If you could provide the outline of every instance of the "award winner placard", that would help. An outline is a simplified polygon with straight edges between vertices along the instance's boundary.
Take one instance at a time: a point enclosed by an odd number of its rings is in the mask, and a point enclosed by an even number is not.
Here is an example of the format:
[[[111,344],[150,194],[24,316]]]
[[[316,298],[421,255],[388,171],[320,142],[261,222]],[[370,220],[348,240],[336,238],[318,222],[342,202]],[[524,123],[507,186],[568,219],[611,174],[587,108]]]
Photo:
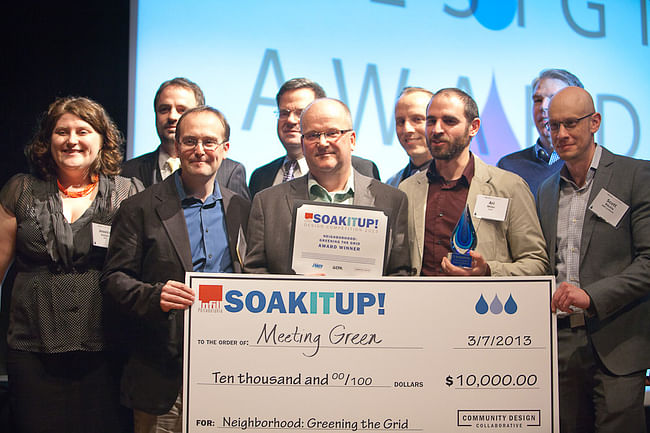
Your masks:
[[[293,228],[292,269],[298,274],[308,274],[321,273],[333,276],[353,276],[378,277],[382,275],[387,239],[388,217],[383,211],[373,208],[345,205],[310,202],[300,202],[295,206]]]
[[[554,284],[552,278],[397,278],[357,279],[189,273],[186,281],[197,293],[195,304],[185,314],[184,409],[183,432],[230,431],[375,431],[458,432],[479,430],[494,432],[558,432],[556,353],[554,320],[549,307]]]

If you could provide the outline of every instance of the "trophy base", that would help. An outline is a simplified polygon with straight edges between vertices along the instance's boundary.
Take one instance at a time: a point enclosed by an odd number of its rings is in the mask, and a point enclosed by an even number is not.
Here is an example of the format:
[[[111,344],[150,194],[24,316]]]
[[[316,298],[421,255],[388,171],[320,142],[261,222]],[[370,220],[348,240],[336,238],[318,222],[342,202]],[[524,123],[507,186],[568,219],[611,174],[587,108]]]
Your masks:
[[[472,266],[472,258],[469,254],[451,253],[450,261],[454,266],[466,268],[471,268]]]

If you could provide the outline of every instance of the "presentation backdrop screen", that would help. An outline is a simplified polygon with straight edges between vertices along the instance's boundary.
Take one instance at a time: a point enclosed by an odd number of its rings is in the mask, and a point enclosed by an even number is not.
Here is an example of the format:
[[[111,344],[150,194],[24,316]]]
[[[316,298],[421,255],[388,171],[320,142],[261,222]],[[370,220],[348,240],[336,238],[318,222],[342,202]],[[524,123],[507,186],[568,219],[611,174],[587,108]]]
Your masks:
[[[363,0],[291,1],[133,0],[132,9],[129,157],[149,152],[159,144],[154,121],[153,98],[159,84],[178,75],[198,82],[206,96],[206,102],[224,112],[232,128],[229,157],[244,163],[247,173],[285,153],[276,135],[275,96],[284,80],[305,76],[321,84],[329,96],[340,99],[350,107],[358,136],[357,155],[374,160],[384,180],[406,164],[408,159],[395,137],[393,111],[396,96],[404,86],[421,86],[433,91],[445,87],[460,87],[472,95],[478,104],[482,120],[481,131],[471,144],[472,151],[488,163],[495,164],[501,156],[533,144],[538,137],[531,116],[531,81],[543,68],[564,68],[577,75],[594,98],[598,110],[604,119],[596,140],[614,152],[648,160],[650,152],[647,122],[650,117],[650,57],[647,0],[590,1],[586,0]]]
[[[307,77],[321,84],[329,96],[343,100],[351,110],[358,139],[355,154],[375,161],[384,181],[409,161],[395,136],[393,111],[397,93],[405,86],[419,86],[435,91],[444,87],[460,87],[472,95],[478,104],[482,122],[480,134],[472,141],[471,150],[488,163],[495,164],[501,156],[533,144],[538,137],[531,116],[531,81],[543,68],[564,68],[577,75],[594,98],[597,110],[603,114],[603,123],[596,140],[614,152],[646,159],[650,156],[648,121],[650,117],[650,49],[648,45],[648,0],[589,1],[585,0],[370,0],[284,1],[140,0],[132,5],[132,87],[128,158],[151,151],[159,144],[154,121],[153,98],[159,84],[178,75],[199,83],[206,96],[206,102],[224,112],[232,128],[229,157],[246,165],[247,173],[285,153],[276,133],[275,96],[281,84],[290,78]]]

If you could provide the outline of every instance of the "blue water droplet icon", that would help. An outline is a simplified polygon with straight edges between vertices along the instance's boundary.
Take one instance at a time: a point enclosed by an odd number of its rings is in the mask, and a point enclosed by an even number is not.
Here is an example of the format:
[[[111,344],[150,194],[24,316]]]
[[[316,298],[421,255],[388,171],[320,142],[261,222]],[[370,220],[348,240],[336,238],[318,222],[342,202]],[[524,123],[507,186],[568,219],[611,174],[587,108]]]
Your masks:
[[[513,314],[517,311],[518,307],[517,303],[516,303],[511,294],[510,295],[505,305],[504,309],[507,314]]]
[[[500,314],[503,310],[503,306],[497,295],[496,294],[490,305],[490,311],[494,314]]]
[[[488,310],[488,305],[485,299],[482,294],[476,304],[475,309],[478,314],[486,314]]]

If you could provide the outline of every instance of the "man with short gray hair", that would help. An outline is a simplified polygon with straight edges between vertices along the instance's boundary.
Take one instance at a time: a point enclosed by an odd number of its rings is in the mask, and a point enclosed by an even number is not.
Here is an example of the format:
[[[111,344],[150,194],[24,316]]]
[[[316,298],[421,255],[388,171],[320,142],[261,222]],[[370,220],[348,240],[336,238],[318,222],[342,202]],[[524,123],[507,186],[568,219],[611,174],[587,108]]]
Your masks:
[[[549,101],[555,93],[568,86],[584,87],[579,79],[573,74],[563,69],[544,69],[532,82],[533,99],[532,114],[539,137],[535,145],[502,157],[497,164],[498,167],[515,173],[522,177],[528,184],[534,196],[537,197],[537,191],[542,182],[561,168],[562,163],[558,155],[553,149],[550,138],[550,132],[547,125]]]

